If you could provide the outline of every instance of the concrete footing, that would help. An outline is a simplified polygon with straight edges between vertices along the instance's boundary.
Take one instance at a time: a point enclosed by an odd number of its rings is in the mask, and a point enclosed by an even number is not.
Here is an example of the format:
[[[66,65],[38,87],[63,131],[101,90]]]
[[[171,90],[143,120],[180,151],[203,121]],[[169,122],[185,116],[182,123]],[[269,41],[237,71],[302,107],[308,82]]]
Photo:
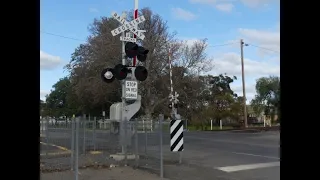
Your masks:
[[[121,161],[125,159],[125,154],[121,153],[116,153],[118,154],[114,154],[110,155],[110,159],[111,158],[117,161]],[[131,160],[135,159],[135,155],[133,154],[127,154],[127,160]],[[138,158],[139,160],[139,155]]]

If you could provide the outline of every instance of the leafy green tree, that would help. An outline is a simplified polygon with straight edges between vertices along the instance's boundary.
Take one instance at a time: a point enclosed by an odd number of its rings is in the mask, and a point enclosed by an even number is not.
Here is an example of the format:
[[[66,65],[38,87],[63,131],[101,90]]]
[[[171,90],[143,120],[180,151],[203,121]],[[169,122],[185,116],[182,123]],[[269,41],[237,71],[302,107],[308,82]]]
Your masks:
[[[67,77],[63,77],[65,78],[62,78],[56,83],[52,86],[53,90],[46,97],[46,106],[45,110],[47,115],[56,117],[65,116],[69,116],[69,117],[78,112],[77,103],[74,101],[70,79]]]
[[[241,112],[241,103],[236,93],[231,89],[230,84],[233,83],[236,79],[235,75],[234,77],[227,76],[226,74],[221,74],[217,76],[205,76],[200,78],[202,83],[202,90],[195,96],[192,97],[198,100],[193,102],[193,112],[195,112],[193,116],[193,120],[191,122],[198,125],[203,129],[208,124],[211,119],[215,121],[216,124],[219,124],[219,121],[230,118],[237,120],[239,119],[238,117],[242,115]]]
[[[251,104],[254,110],[257,114],[259,114],[264,111],[270,114],[267,115],[271,115],[273,121],[275,115],[279,116],[280,112],[280,77],[274,76],[270,76],[268,77],[263,77],[259,78],[256,82],[256,91],[257,95],[255,97],[251,102]]]
[[[40,116],[44,116],[44,112],[46,107],[46,103],[42,100],[40,98],[40,105],[39,103],[40,111]]]
[[[211,93],[212,95],[210,101],[210,109],[211,107],[213,113],[213,117],[216,121],[216,123],[223,119],[230,117],[232,113],[231,105],[235,102],[235,98],[237,98],[237,94],[231,89],[230,84],[234,82],[237,78],[234,76],[235,77],[230,77],[226,75],[221,74],[218,76],[213,76],[210,82],[212,84]]]

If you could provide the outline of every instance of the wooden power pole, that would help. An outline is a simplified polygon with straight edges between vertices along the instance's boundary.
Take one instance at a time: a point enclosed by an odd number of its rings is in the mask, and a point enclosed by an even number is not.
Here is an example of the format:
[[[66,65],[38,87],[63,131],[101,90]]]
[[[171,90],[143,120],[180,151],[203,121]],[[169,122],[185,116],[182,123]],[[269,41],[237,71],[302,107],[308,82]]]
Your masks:
[[[245,128],[247,128],[248,127],[247,116],[246,99],[245,83],[244,65],[244,61],[243,50],[243,46],[245,45],[243,41],[243,39],[240,40],[241,56],[241,60],[242,76],[242,80],[243,96],[243,104],[244,116],[244,120]]]

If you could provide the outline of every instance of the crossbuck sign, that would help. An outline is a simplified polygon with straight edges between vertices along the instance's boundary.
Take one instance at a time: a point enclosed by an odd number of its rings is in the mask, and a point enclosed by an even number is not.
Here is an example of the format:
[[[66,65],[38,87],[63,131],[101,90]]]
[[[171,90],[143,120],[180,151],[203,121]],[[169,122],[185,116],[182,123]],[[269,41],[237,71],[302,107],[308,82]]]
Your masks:
[[[145,17],[143,16],[138,17],[138,18],[133,20],[129,22],[124,18],[123,18],[119,15],[117,13],[113,12],[111,16],[123,25],[111,31],[112,35],[115,36],[127,30],[131,31],[133,33],[142,40],[144,40],[145,37],[143,33],[142,34],[143,30],[139,30],[135,27],[139,24],[145,21]]]

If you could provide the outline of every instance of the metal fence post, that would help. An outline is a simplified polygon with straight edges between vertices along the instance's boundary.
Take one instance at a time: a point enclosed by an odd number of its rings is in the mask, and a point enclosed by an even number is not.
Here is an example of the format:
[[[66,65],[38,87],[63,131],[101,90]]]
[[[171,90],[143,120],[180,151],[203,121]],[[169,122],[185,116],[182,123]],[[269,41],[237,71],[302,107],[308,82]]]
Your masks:
[[[144,132],[145,130],[145,122],[143,118],[142,120],[142,126]]]
[[[74,150],[75,150],[74,146],[75,130],[75,119],[74,116],[71,120],[71,170],[74,170]]]
[[[147,127],[144,131],[145,137],[145,154],[147,157],[147,152],[148,140],[147,131]]]
[[[163,178],[163,138],[162,140],[163,136],[162,129],[163,121],[164,117],[163,114],[160,114],[159,117],[159,137],[160,143],[159,141],[160,155],[160,178]]]
[[[109,121],[108,125],[109,123],[109,128],[108,132],[109,130],[109,135],[113,134],[114,133],[115,133],[114,127],[112,123],[112,121]]]
[[[83,131],[83,147],[82,145],[83,154],[87,153],[86,152],[86,115],[84,114],[82,119]]]
[[[125,158],[124,156],[125,160],[124,158],[125,161],[125,165],[127,165],[127,146],[128,148],[127,143],[128,145],[127,141],[127,137],[128,131],[127,133],[128,126],[127,122],[128,123],[127,118],[126,117],[124,120],[124,154]]]
[[[96,130],[96,117],[94,117],[93,128],[93,150],[96,151],[96,144],[95,140],[96,136],[95,132]]]
[[[42,125],[44,125],[43,120],[41,117],[40,122],[40,134],[44,135],[43,134],[44,130],[44,126]]]
[[[137,131],[138,127],[138,119],[136,118],[134,122],[135,127],[134,125],[135,142],[135,165],[137,168],[139,163],[138,160],[138,155],[139,157],[138,152],[139,154],[138,145],[138,129]]]
[[[65,118],[65,128],[68,129],[68,119],[66,115]]]
[[[185,129],[188,130],[188,119],[186,119],[185,122],[186,122],[186,126]]]
[[[45,126],[45,134],[46,144],[48,145],[49,143],[49,119],[47,116]],[[46,154],[48,153],[48,151],[47,149]],[[48,150],[48,147],[49,146],[45,146],[47,147]]]
[[[76,119],[76,129],[75,134],[76,132],[75,137],[75,175],[74,173],[75,177],[75,180],[78,180],[78,166],[79,150],[79,123],[80,123],[79,119]]]

